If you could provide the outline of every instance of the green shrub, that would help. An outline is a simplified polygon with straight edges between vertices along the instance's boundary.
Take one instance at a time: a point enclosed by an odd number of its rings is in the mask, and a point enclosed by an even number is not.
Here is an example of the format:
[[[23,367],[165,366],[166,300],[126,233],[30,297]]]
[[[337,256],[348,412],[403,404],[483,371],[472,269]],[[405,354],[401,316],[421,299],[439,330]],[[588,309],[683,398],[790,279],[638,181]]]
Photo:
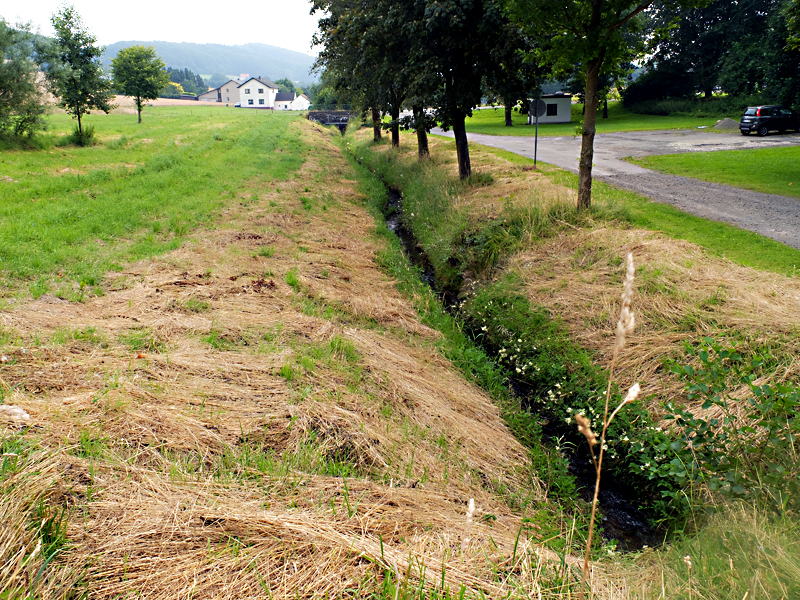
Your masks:
[[[77,125],[73,129],[72,133],[66,138],[66,142],[82,147],[92,146],[98,143],[97,142],[94,125],[86,125],[79,129]]]
[[[700,416],[684,408],[671,406],[668,418],[674,420],[680,435],[672,445],[677,457],[670,464],[688,478],[702,479],[712,491],[757,501],[765,500],[775,509],[782,512],[800,507],[800,461],[796,460],[798,448],[800,396],[796,384],[757,385],[757,378],[762,373],[763,359],[757,356],[747,360],[734,348],[725,348],[710,338],[704,338],[702,347],[694,352],[701,366],[674,366],[674,372],[685,378],[690,402],[702,402],[703,411],[711,410],[720,416]],[[744,384],[752,393],[744,400],[732,398],[731,387]],[[668,469],[669,475],[675,477],[674,469]]]

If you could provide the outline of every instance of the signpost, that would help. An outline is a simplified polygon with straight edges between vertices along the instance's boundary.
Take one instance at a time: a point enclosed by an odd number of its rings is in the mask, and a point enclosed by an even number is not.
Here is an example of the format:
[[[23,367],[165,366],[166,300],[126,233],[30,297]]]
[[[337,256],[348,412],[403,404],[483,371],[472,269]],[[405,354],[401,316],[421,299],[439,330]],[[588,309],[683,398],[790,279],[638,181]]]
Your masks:
[[[538,145],[538,123],[539,117],[544,115],[546,112],[546,103],[540,99],[535,99],[530,102],[530,113],[535,116],[536,121],[534,157],[534,166],[536,165]]]

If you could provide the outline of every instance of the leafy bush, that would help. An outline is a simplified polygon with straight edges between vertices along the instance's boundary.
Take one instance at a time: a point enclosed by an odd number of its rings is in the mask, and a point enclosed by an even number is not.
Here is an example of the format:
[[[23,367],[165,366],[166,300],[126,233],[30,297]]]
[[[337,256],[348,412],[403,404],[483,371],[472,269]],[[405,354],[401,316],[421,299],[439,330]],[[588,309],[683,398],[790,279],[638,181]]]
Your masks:
[[[756,381],[763,365],[762,357],[754,357],[748,361],[733,348],[726,348],[709,338],[704,338],[704,347],[695,352],[701,367],[675,366],[674,372],[686,378],[689,401],[702,401],[702,409],[720,416],[698,415],[684,408],[670,407],[670,416],[681,432],[673,447],[687,476],[704,480],[711,491],[719,491],[727,495],[758,500],[765,499],[780,512],[800,507],[800,463],[796,459],[798,447],[800,395],[795,384],[757,385]],[[736,383],[748,386],[752,395],[743,401],[732,398],[730,387]],[[738,413],[743,404],[746,410],[743,416]]]
[[[81,131],[76,124],[70,135],[66,138],[67,143],[75,144],[75,145],[83,147],[97,145],[97,140],[95,134],[95,130],[94,126],[88,125],[84,126]]]

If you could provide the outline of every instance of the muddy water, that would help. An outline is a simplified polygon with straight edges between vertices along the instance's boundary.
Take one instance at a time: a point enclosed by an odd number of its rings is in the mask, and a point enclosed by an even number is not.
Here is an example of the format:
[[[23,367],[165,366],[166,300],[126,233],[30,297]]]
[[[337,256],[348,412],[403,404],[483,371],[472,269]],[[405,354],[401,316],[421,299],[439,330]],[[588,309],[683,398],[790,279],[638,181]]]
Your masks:
[[[617,548],[621,550],[637,550],[646,546],[655,547],[663,541],[663,534],[650,527],[646,514],[636,507],[637,501],[635,491],[617,483],[607,472],[603,477],[598,497],[602,515],[603,536],[607,539],[617,541]],[[455,295],[452,291],[442,290],[437,284],[433,267],[412,233],[403,222],[403,196],[398,190],[387,187],[389,197],[386,221],[387,227],[398,236],[405,253],[413,264],[421,269],[421,279],[437,293],[446,307],[451,306]],[[585,447],[578,447],[567,452],[570,473],[575,477],[580,497],[587,502],[591,502],[595,484],[595,472]],[[543,438],[545,442],[563,437],[566,432],[564,427],[557,425],[553,419],[543,428]],[[515,386],[512,379],[511,387],[515,394],[523,399],[523,406],[530,403],[524,384]],[[484,351],[491,352],[489,348],[483,347]],[[479,340],[473,340],[476,344],[481,345]]]

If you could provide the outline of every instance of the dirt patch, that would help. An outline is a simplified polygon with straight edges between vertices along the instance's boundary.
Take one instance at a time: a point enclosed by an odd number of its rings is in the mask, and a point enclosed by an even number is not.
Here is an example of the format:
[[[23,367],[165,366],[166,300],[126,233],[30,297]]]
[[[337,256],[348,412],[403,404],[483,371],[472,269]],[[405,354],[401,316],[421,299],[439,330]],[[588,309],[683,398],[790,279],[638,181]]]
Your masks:
[[[734,130],[738,129],[738,122],[729,118],[725,118],[718,121],[714,126],[715,129],[724,130]]]

